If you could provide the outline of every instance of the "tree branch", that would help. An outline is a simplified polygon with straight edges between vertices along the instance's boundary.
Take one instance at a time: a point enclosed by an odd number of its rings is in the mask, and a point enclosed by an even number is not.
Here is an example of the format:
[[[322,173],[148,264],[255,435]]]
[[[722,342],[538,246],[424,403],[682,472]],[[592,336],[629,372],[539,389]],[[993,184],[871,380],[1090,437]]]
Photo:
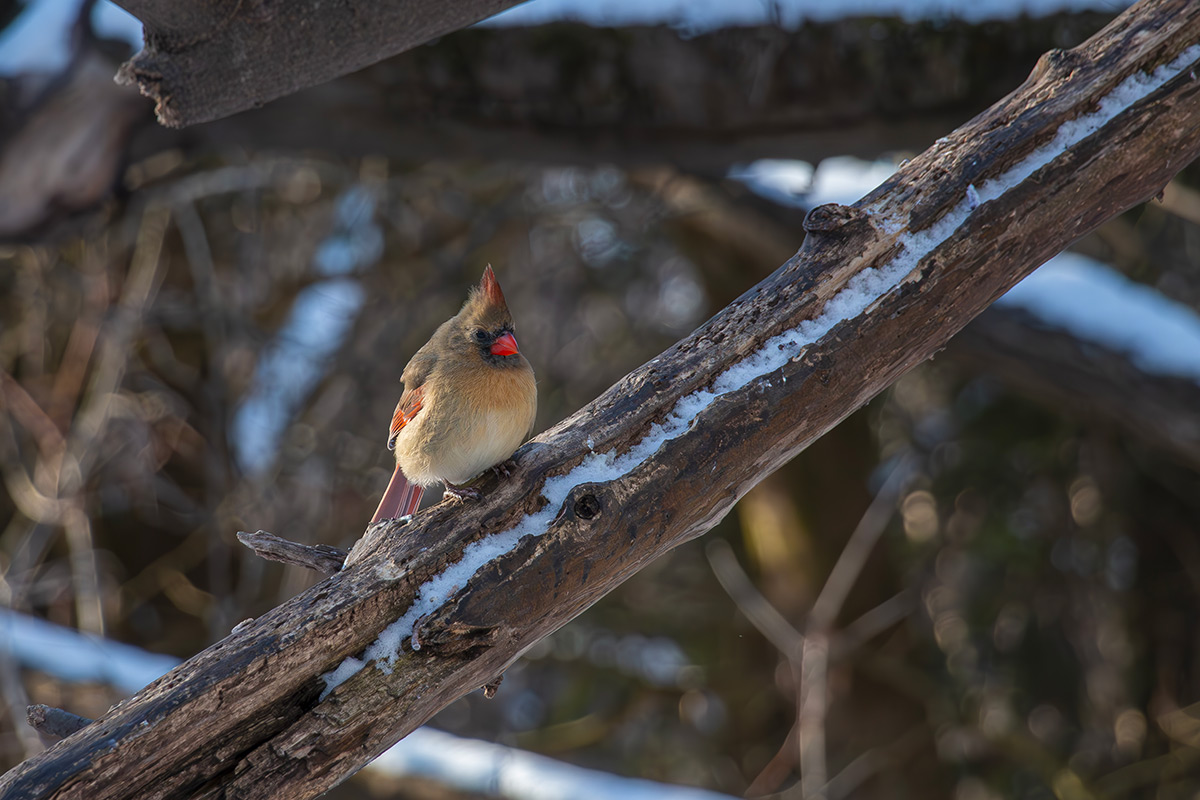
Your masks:
[[[163,0],[117,0],[120,5],[144,23],[144,49],[123,65],[117,75],[119,83],[136,84],[142,93],[155,101],[159,121],[168,127],[178,127],[217,119],[264,103],[281,96],[354,71],[495,14],[522,0],[460,0],[451,4],[432,0],[392,0],[348,5],[311,0],[289,3],[269,3],[262,0],[218,0],[214,2],[179,4]]]
[[[1101,221],[1157,193],[1176,172],[1200,153],[1200,45],[1200,5],[1184,0],[1143,0],[1078,49],[1046,55],[1023,87],[922,154],[854,207],[822,206],[808,216],[806,245],[797,255],[690,336],[627,376],[591,404],[521,449],[511,478],[482,480],[483,502],[436,505],[405,526],[377,525],[366,533],[339,572],[207,649],[74,735],[0,778],[0,793],[23,798],[308,798],[339,782],[457,697],[493,680],[528,647],[562,626],[643,566],[715,525],[747,490],[914,365],[929,357],[969,320],[1029,271]]]
[[[805,637],[762,595],[739,565],[731,547],[724,540],[716,539],[709,542],[705,551],[710,565],[718,581],[739,609],[759,632],[789,661],[799,660]]]

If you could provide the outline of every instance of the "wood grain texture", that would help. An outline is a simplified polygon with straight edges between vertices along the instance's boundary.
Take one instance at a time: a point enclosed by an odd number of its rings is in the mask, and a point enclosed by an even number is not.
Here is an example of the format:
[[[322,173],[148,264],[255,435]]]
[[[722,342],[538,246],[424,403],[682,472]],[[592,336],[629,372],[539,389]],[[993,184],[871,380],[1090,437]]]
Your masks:
[[[680,398],[704,387],[771,337],[814,317],[849,281],[901,253],[908,234],[926,228],[960,203],[970,187],[1002,173],[1053,136],[1063,122],[1093,111],[1098,101],[1126,77],[1168,63],[1200,38],[1200,5],[1186,0],[1145,0],[1075,51],[1049,54],[1021,88],[935,145],[854,207],[825,206],[809,215],[806,246],[782,267],[684,340],[625,377],[590,405],[520,449],[511,478],[484,480],[481,503],[440,505],[417,515],[408,526],[376,525],[358,543],[343,570],[210,647],[81,731],[0,778],[3,798],[308,798],[344,779],[461,694],[490,683],[525,649],[563,625],[661,553],[712,528],[751,487],[901,375],[942,347],[962,326],[1032,269],[1107,218],[1157,193],[1178,170],[1200,154],[1200,81],[1187,69],[1014,187],[978,207],[896,286],[770,373],[714,400],[689,428],[620,478],[574,487],[541,537],[528,536],[484,566],[416,626],[422,649],[405,649],[389,672],[369,664],[322,700],[322,674],[362,651],[413,604],[417,588],[461,558],[467,545],[511,526],[547,503],[541,492],[548,478],[569,472],[592,452],[625,452],[671,412]]]

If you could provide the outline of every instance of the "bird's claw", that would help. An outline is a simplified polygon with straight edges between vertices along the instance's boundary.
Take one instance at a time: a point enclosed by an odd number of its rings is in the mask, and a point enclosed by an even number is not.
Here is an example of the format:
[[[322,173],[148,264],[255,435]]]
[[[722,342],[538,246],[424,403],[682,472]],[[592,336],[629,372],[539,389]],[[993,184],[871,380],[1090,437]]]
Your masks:
[[[464,486],[456,486],[446,483],[443,497],[443,501],[454,499],[464,503],[468,500],[478,500],[481,496],[480,492],[476,489]]]
[[[510,458],[489,468],[495,473],[498,478],[501,477],[507,478],[511,476],[512,470],[516,469],[517,463],[516,459]]]

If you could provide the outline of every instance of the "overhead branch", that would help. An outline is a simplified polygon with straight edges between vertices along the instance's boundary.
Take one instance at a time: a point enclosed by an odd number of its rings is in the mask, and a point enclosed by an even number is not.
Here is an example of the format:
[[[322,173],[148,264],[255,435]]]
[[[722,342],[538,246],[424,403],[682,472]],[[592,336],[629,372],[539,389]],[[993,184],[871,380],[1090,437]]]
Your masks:
[[[119,70],[118,82],[136,84],[144,95],[154,100],[159,121],[168,127],[178,127],[221,118],[307,87],[354,71],[517,5],[522,0],[462,0],[450,4],[436,0],[395,0],[347,5],[310,0],[288,3],[270,3],[263,0],[219,0],[207,3],[174,3],[163,0],[117,0],[120,5],[144,23],[144,48]]]
[[[1082,11],[1036,19],[895,24],[884,45],[878,39],[879,20],[853,18],[821,23],[810,21],[795,31],[777,27],[727,28],[694,36],[663,26],[602,29],[566,23],[528,28],[491,26],[460,31],[330,83],[309,88],[256,109],[179,134],[160,130],[136,140],[134,158],[184,142],[191,146],[309,149],[412,160],[480,156],[548,163],[674,164],[693,172],[723,176],[732,164],[795,153],[810,161],[848,153],[873,159],[883,152],[918,150],[1019,83],[1042,52],[1051,47],[1082,42],[1113,15]],[[196,86],[173,86],[173,103]],[[237,84],[225,90],[250,94],[254,86]]]
[[[403,526],[385,522],[369,529],[339,572],[210,647],[77,733],[0,778],[0,794],[25,798],[309,798],[339,782],[463,693],[491,682],[527,648],[562,626],[649,562],[713,527],[752,486],[945,343],[973,317],[1040,263],[1110,217],[1156,194],[1200,149],[1200,5],[1186,0],[1143,0],[1078,49],[1049,53],[1022,87],[930,148],[855,206],[822,206],[809,213],[805,246],[791,260],[684,340],[625,377],[595,401],[519,450],[512,476],[482,480],[483,501],[435,506]]]

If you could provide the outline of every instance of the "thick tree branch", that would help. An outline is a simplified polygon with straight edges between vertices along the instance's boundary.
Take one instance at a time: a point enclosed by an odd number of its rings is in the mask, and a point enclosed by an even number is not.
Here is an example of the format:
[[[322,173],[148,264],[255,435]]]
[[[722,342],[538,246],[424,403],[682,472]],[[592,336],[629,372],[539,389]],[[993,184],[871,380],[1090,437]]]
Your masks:
[[[119,4],[144,23],[144,49],[120,68],[118,81],[137,85],[143,94],[155,101],[159,122],[172,128],[221,118],[306,87],[346,74],[502,11],[522,0],[461,0],[449,4],[438,0],[389,0],[371,3],[330,3],[319,0],[275,4],[261,0],[218,0],[206,3],[174,3],[163,0],[117,0]]]
[[[458,696],[493,680],[530,645],[562,626],[651,560],[710,529],[750,487],[949,340],[965,323],[1037,265],[1103,220],[1157,193],[1179,169],[1200,154],[1200,5],[1184,0],[1145,0],[1075,51],[1050,53],[1020,89],[938,143],[853,207],[820,207],[805,222],[810,234],[802,251],[686,339],[627,376],[597,400],[522,449],[511,479],[485,479],[483,502],[437,505],[401,528],[385,522],[368,530],[341,571],[204,651],[81,731],[0,778],[4,798],[307,798],[342,780]]]

